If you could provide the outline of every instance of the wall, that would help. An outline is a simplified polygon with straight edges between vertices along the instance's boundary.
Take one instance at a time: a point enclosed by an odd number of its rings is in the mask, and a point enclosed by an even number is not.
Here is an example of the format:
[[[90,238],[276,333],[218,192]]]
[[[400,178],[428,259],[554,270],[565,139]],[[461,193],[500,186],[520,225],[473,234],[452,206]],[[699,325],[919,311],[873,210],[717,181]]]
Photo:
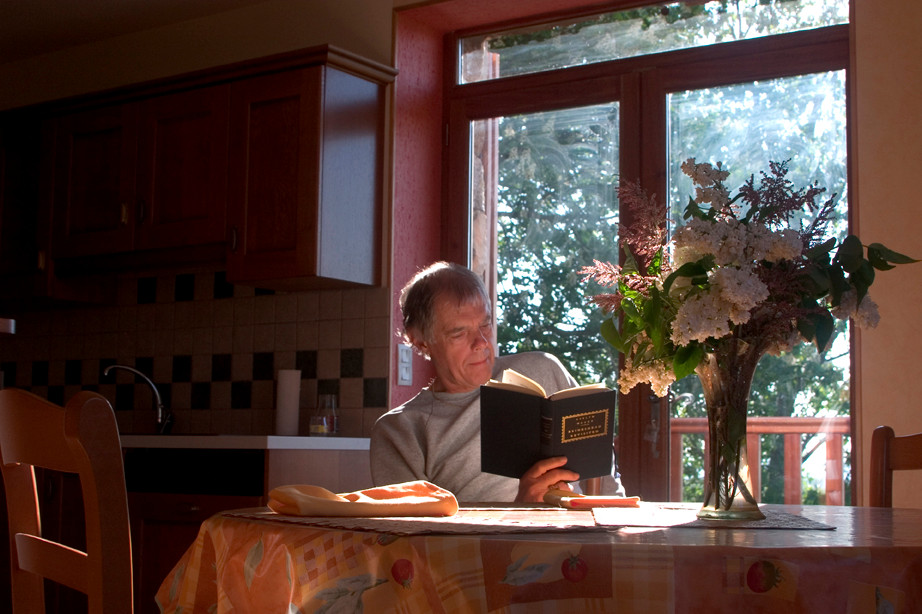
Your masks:
[[[389,336],[389,289],[377,288],[288,293],[267,291],[225,283],[222,272],[200,271],[158,276],[124,276],[119,279],[115,306],[79,306],[17,315],[17,334],[5,338],[0,346],[0,362],[6,385],[15,385],[61,404],[82,389],[97,390],[113,403],[122,433],[152,433],[155,425],[151,390],[125,370],[102,376],[104,367],[116,363],[137,367],[156,382],[165,403],[176,415],[175,433],[273,434],[275,422],[275,380],[278,369],[301,369],[301,434],[308,434],[307,421],[320,391],[339,394],[342,436],[368,437],[374,421],[387,407]]]
[[[854,76],[852,105],[853,129],[853,158],[857,195],[857,227],[864,242],[878,242],[917,258],[922,258],[922,218],[920,214],[919,166],[922,162],[922,115],[919,111],[922,89],[919,66],[922,61],[922,38],[918,35],[922,18],[922,4],[908,0],[854,0]],[[871,431],[880,424],[890,424],[898,434],[922,432],[922,363],[919,359],[919,306],[922,302],[922,262],[878,275],[871,292],[880,309],[881,321],[877,328],[860,333],[858,352],[856,429],[859,437],[862,477],[868,476]],[[922,475],[896,474],[894,481],[894,506],[922,508]],[[859,501],[867,502],[866,481],[860,482]]]
[[[395,129],[395,151],[402,153],[395,157],[394,177],[394,208],[392,234],[393,287],[396,295],[403,286],[419,269],[440,258],[442,137],[441,122],[442,92],[442,34],[428,23],[407,15],[398,15],[395,57],[400,74],[394,85]],[[413,381],[411,386],[392,386],[392,404],[396,406],[410,399],[433,375],[429,364],[420,356],[414,353]],[[401,312],[394,296],[392,325],[395,331],[402,331]],[[396,364],[392,381],[396,381]]]

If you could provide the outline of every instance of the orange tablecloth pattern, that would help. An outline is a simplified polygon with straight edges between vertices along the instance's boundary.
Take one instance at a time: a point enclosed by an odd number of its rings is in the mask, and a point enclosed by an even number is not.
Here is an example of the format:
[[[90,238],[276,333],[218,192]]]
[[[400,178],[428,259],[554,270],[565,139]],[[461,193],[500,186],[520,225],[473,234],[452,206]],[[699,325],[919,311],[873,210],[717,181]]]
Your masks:
[[[812,515],[814,520],[836,526],[836,531],[817,531],[635,527],[492,534],[438,534],[396,535],[392,533],[311,526],[308,520],[295,523],[229,513],[217,515],[204,522],[196,540],[163,583],[156,599],[164,612],[171,614],[354,612],[629,612],[718,611],[731,607],[750,612],[834,612],[915,611],[922,603],[922,510],[883,510],[858,508],[809,508],[777,506]]]

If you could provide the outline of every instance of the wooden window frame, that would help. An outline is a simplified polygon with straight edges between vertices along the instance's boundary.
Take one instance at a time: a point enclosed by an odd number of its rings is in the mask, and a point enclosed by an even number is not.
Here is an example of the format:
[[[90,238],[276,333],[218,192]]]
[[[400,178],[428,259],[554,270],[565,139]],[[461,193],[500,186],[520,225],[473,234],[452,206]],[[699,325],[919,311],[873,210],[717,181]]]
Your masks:
[[[467,264],[469,257],[470,217],[469,204],[469,131],[470,121],[508,115],[619,101],[621,115],[619,176],[638,180],[648,193],[666,194],[666,95],[675,92],[836,70],[849,70],[849,25],[842,25],[706,46],[473,83],[457,84],[460,38],[500,28],[481,27],[474,31],[460,31],[446,36],[444,63],[444,113],[446,152],[443,163],[442,257]],[[619,465],[631,492],[647,500],[669,500],[668,407],[650,394],[648,387],[642,387],[619,399]],[[662,455],[643,443],[648,416],[659,416],[657,437]],[[503,23],[502,28],[526,25],[525,21],[517,24]],[[626,211],[622,216],[622,224],[631,224]],[[487,279],[497,278],[495,269]]]

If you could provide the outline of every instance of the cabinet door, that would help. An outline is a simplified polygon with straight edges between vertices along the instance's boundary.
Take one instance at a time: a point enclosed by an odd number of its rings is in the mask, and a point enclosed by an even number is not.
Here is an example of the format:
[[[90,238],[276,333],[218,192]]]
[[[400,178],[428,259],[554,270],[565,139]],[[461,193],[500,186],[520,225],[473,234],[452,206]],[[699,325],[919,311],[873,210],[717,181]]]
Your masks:
[[[17,118],[0,124],[0,275],[7,289],[11,279],[29,279],[36,273],[38,260],[38,217],[37,212],[39,153],[40,135],[37,123]]]
[[[316,275],[319,171],[319,152],[322,66],[316,66],[244,80],[232,85],[231,100],[229,211],[228,279],[233,282],[292,278]]]
[[[228,85],[222,85],[162,96],[144,101],[140,106],[137,221],[135,250],[189,246],[223,242],[225,238],[225,224],[227,169]]]
[[[133,243],[135,172],[136,153],[135,106],[127,104],[74,114],[56,120],[53,172],[53,229],[52,254],[54,258],[83,256],[128,251]]]
[[[318,239],[318,273],[321,277],[362,284],[377,284],[381,248],[383,159],[384,87],[380,84],[331,67],[326,67],[324,76],[321,181],[320,194],[321,212]]]
[[[154,598],[162,582],[196,538],[201,524],[208,517],[224,510],[259,506],[264,503],[263,497],[227,495],[186,495],[167,493],[144,493],[128,492],[129,512],[132,529],[132,555],[134,568],[135,614],[160,614]]]

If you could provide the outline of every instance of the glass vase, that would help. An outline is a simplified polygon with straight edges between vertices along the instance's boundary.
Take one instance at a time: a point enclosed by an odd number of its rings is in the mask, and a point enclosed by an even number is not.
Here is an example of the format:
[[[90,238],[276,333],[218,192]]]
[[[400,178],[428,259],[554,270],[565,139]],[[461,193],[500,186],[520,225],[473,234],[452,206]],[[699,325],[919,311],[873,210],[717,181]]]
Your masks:
[[[752,379],[761,354],[742,341],[733,340],[713,353],[707,353],[695,371],[702,384],[708,419],[708,438],[703,505],[697,514],[699,518],[723,520],[765,519],[753,492],[746,440],[748,403]]]

